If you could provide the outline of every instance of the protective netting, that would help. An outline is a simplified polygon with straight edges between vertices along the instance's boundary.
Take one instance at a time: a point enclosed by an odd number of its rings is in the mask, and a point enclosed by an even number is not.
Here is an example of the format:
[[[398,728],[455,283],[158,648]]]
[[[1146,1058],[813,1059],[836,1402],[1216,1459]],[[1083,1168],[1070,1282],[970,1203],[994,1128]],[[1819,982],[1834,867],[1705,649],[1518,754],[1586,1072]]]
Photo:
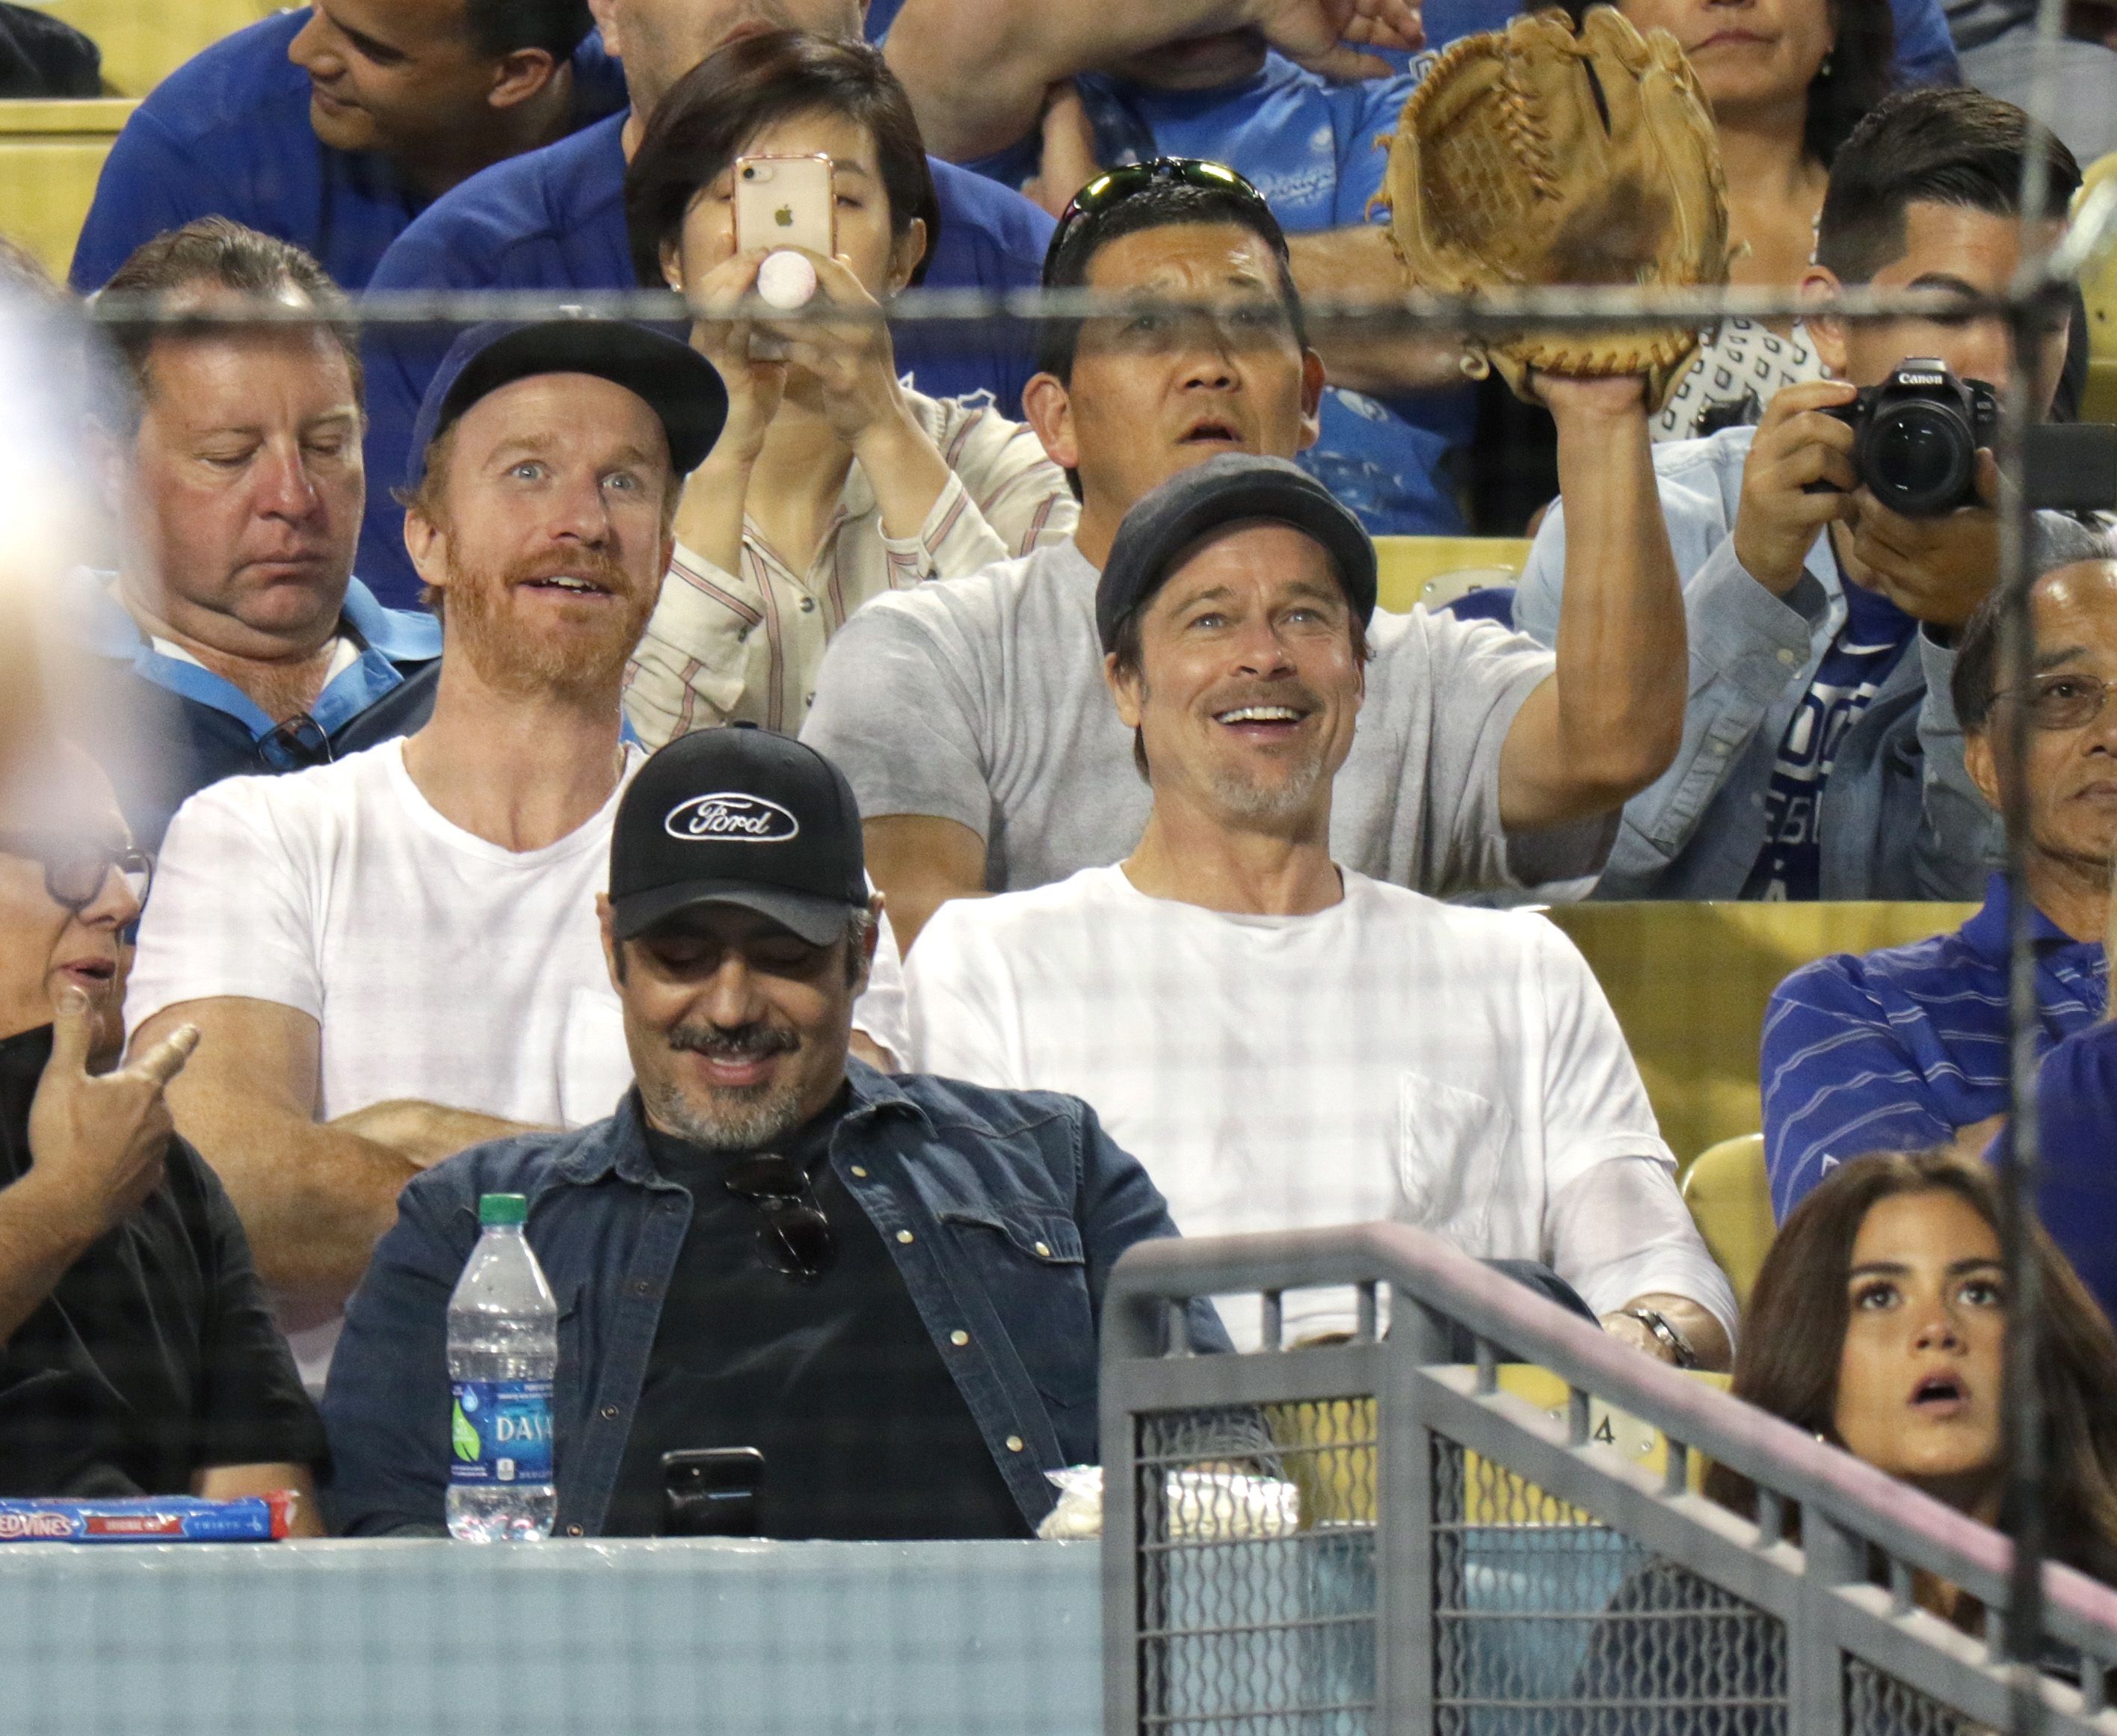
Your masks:
[[[1409,1669],[1424,1674],[1440,1736],[1777,1736],[1787,1728],[1786,1637],[1780,1621],[1649,1550],[1499,1464],[1431,1436],[1431,1627],[1429,1643],[1402,1648]],[[1204,1736],[1356,1736],[1382,1728],[1377,1700],[1378,1446],[1372,1401],[1338,1400],[1266,1407],[1277,1462],[1264,1468],[1300,1493],[1298,1527],[1243,1499],[1233,1476],[1260,1469],[1215,1460],[1200,1440],[1226,1430],[1234,1413],[1154,1413],[1136,1420],[1141,1729]],[[1895,1732],[1896,1724],[1854,1722],[1851,1729]],[[1950,1727],[1911,1721],[1906,1736]],[[1416,1522],[1412,1514],[1392,1507],[1392,1522]]]
[[[1979,1736],[1982,1729],[1909,1684],[1854,1657],[1845,1661],[1844,1687],[1847,1729],[1855,1736]]]
[[[1235,1465],[1202,1441],[1238,1430],[1244,1419],[1234,1413],[1165,1413],[1138,1418],[1137,1471],[1142,1729],[1196,1736],[1361,1736],[1374,1727],[1376,1437],[1372,1401],[1340,1400],[1269,1408],[1274,1462]],[[1259,1485],[1298,1491],[1298,1500],[1271,1504],[1255,1497]]]
[[[1510,1471],[1437,1438],[1432,1444],[1436,1729],[1455,1736],[1746,1736],[1783,1727],[1785,1641],[1781,1623],[1693,1575],[1653,1558],[1633,1539],[1598,1523]]]

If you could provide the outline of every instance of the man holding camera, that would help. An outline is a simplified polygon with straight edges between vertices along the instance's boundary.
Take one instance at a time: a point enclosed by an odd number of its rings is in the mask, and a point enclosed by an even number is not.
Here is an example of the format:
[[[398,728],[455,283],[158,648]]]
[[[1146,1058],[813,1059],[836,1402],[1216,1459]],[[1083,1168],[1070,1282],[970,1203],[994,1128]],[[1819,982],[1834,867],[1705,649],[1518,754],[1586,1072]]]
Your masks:
[[[1962,734],[1948,696],[1955,635],[1997,580],[1999,535],[1988,402],[2025,367],[2038,404],[2049,406],[2064,367],[2067,322],[2059,315],[2018,359],[1997,318],[1810,321],[1810,335],[1834,377],[1783,390],[1759,423],[1658,449],[1660,494],[1685,590],[1691,668],[1683,745],[1669,771],[1629,803],[1598,897],[1695,898],[1976,898],[2000,843],[1998,824],[1964,772]],[[2004,292],[2021,262],[2021,164],[2041,128],[2013,106],[1971,89],[1923,89],[1887,100],[1866,118],[1837,158],[1819,221],[1815,258],[1803,285],[1821,296],[1852,284],[1980,296]],[[1539,533],[1517,597],[1517,621],[1547,644],[1557,634],[1566,537],[1562,501]],[[2036,229],[2054,240],[2080,174],[2064,145],[2045,134],[2051,173]]]

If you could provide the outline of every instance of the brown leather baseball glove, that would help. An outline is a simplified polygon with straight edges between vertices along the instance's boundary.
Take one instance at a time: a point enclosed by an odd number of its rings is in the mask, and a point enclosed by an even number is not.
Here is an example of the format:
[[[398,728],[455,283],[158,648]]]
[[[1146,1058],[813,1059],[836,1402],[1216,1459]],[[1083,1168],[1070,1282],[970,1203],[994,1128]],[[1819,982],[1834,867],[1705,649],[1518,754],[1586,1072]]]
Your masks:
[[[1392,244],[1415,287],[1454,296],[1497,288],[1570,284],[1690,286],[1725,284],[1729,257],[1726,189],[1713,124],[1696,80],[1672,36],[1658,28],[1644,37],[1612,9],[1594,7],[1576,36],[1565,12],[1551,9],[1514,19],[1505,30],[1464,38],[1440,56],[1407,100],[1392,136],[1383,192]],[[1524,399],[1531,368],[1586,376],[1645,375],[1651,407],[1658,408],[1695,352],[1700,335],[1687,329],[1523,330],[1470,344],[1465,370],[1479,378],[1494,367]]]

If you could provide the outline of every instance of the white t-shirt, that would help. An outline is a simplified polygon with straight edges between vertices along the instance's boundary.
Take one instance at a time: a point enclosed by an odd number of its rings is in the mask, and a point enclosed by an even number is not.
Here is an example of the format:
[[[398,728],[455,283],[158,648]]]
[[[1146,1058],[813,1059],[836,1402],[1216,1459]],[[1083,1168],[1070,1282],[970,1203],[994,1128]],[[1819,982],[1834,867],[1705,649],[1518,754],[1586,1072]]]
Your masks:
[[[383,1100],[413,1098],[540,1125],[578,1126],[610,1115],[633,1080],[620,1013],[601,949],[594,898],[607,887],[611,829],[621,792],[644,756],[630,748],[618,787],[592,820],[543,849],[514,852],[454,826],[429,804],[406,769],[400,740],[284,776],[228,778],[192,796],[178,811],[165,841],[127,991],[128,1029],[173,1004],[219,997],[248,997],[293,1007],[317,1019],[321,1030],[320,1119],[329,1120]],[[900,1055],[906,1046],[898,950],[885,922],[856,1023]]]
[[[1143,1162],[1185,1234],[1213,1235],[1393,1219],[1427,1227],[1474,1255],[1547,1263],[1600,1314],[1652,1290],[1695,1299],[1733,1329],[1736,1305],[1673,1185],[1673,1164],[1612,1013],[1583,958],[1557,929],[1533,914],[1458,907],[1344,870],[1344,898],[1326,911],[1297,918],[1230,915],[1143,895],[1113,866],[1029,892],[943,904],[906,962],[913,1068],[990,1086],[1068,1092],[1091,1102],[1114,1141]],[[1288,1338],[1353,1326],[1347,1293],[1314,1290],[1284,1298]],[[1259,1341],[1254,1301],[1222,1309],[1239,1347]]]
[[[642,755],[628,751],[625,778],[593,819],[545,848],[515,852],[460,829],[436,812],[408,774],[401,739],[294,774],[229,778],[195,794],[180,808],[166,838],[127,991],[128,1029],[172,1004],[238,996],[294,1007],[321,1026],[320,1119],[328,1120],[387,1099],[413,1098],[536,1124],[578,1125],[609,1114],[631,1081],[619,1008],[602,954],[593,899],[607,884],[610,834],[620,794]]]

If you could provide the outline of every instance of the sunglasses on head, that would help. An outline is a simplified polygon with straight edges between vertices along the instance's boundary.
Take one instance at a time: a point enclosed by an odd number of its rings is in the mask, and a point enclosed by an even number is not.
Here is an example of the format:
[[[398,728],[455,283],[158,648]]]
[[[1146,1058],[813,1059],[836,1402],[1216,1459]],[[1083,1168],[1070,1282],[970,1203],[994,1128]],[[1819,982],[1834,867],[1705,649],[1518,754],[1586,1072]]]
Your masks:
[[[1225,164],[1195,158],[1163,156],[1106,170],[1084,184],[1071,200],[1058,221],[1046,257],[1055,258],[1069,233],[1083,220],[1100,215],[1149,187],[1161,184],[1181,185],[1234,195],[1270,215],[1270,204],[1248,179]]]
[[[147,852],[129,845],[83,839],[53,833],[0,831],[0,852],[36,861],[42,868],[46,893],[55,902],[76,914],[101,895],[113,870],[120,873],[136,903],[144,907],[153,879],[153,856]]]
[[[764,1217],[757,1237],[759,1249],[771,1268],[791,1277],[812,1281],[828,1272],[835,1263],[837,1246],[827,1218],[815,1203],[809,1175],[802,1166],[785,1157],[767,1153],[744,1159],[728,1168],[722,1182],[728,1193],[757,1207]]]

